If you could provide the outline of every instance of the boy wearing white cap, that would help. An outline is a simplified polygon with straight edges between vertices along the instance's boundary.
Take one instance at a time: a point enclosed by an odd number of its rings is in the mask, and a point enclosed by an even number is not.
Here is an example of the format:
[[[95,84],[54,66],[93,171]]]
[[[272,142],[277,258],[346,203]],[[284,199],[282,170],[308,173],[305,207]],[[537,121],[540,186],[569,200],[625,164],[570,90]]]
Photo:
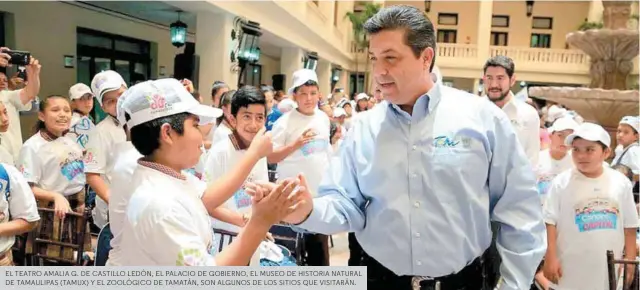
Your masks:
[[[315,71],[307,69],[297,70],[293,75],[293,84],[287,94],[292,95],[297,104],[297,108],[281,116],[275,123],[272,129],[274,152],[268,156],[268,164],[278,163],[277,172],[279,179],[296,178],[301,172],[306,177],[310,192],[316,192],[325,170],[329,163],[332,153],[332,148],[330,144],[330,121],[328,116],[317,108],[320,95],[317,76]],[[323,235],[308,235],[305,239],[306,247],[309,251],[309,265],[319,266],[328,264],[328,250],[326,246],[327,236]]]
[[[96,193],[96,205],[93,212],[93,217],[95,225],[101,228],[108,222],[108,211],[110,180],[111,171],[115,162],[114,148],[119,143],[126,142],[126,137],[125,133],[116,117],[116,106],[118,98],[126,91],[127,85],[121,76],[115,71],[108,70],[96,74],[92,81],[91,86],[92,91],[104,111],[108,114],[106,118],[96,125],[96,128],[90,132],[84,161],[88,184]]]
[[[638,176],[640,173],[640,146],[639,142],[640,120],[640,116],[626,116],[621,119],[618,127],[616,137],[618,144],[615,150],[615,156],[611,164],[613,166],[621,164],[630,168],[634,175],[634,192],[636,195],[636,203],[638,203],[637,195],[638,193]]]
[[[602,164],[610,153],[610,136],[601,126],[591,123],[583,123],[565,140],[565,144],[572,147],[572,157],[575,167],[560,174],[553,180],[544,209],[544,218],[547,225],[548,247],[545,259],[544,271],[545,277],[558,285],[560,289],[608,289],[607,265],[606,254],[607,250],[613,250],[616,259],[622,258],[623,254],[625,259],[636,260],[636,231],[638,227],[638,216],[633,202],[631,182],[622,174]],[[631,282],[633,275],[629,275],[627,283]],[[633,265],[629,265],[629,270],[633,270]]]
[[[565,138],[574,132],[578,125],[571,117],[564,117],[555,121],[552,126],[548,129],[550,134],[551,143],[548,149],[540,151],[538,164],[535,171],[537,176],[538,191],[544,204],[544,200],[548,191],[550,184],[555,177],[562,172],[573,167],[573,163],[569,146],[565,145]]]
[[[95,126],[89,115],[89,114],[93,107],[93,101],[94,95],[89,87],[81,82],[72,86],[69,90],[69,96],[72,109],[73,110],[69,133],[66,136],[77,142],[85,152],[86,146],[88,144],[89,134]]]
[[[125,214],[120,251],[113,253],[122,266],[140,265],[151,266],[181,266],[246,265],[270,227],[290,212],[298,199],[297,194],[292,192],[297,182],[286,181],[264,198],[257,196],[252,206],[252,217],[238,237],[229,247],[214,257],[211,253],[212,233],[209,217],[204,183],[189,175],[184,175],[180,171],[193,167],[200,159],[203,137],[197,126],[213,122],[221,113],[218,109],[199,104],[176,80],[166,79],[138,84],[128,91],[122,107],[133,145],[144,157],[140,159],[131,179],[132,194]]]

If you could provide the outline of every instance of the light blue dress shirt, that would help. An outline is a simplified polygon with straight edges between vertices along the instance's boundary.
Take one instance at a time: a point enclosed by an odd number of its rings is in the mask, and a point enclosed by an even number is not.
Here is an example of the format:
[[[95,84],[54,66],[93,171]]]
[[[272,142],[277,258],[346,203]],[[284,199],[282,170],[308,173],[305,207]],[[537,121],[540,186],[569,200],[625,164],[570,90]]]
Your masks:
[[[534,174],[508,118],[497,106],[478,97],[437,83],[427,94],[418,98],[411,116],[396,106],[385,102],[358,116],[318,190],[312,213],[299,227],[315,233],[332,234],[346,231],[354,233],[367,254],[398,275],[438,277],[458,272],[488,249],[492,239],[490,219],[502,225],[496,243],[503,262],[501,271],[504,281],[499,289],[529,289],[536,270],[546,250],[546,232]]]

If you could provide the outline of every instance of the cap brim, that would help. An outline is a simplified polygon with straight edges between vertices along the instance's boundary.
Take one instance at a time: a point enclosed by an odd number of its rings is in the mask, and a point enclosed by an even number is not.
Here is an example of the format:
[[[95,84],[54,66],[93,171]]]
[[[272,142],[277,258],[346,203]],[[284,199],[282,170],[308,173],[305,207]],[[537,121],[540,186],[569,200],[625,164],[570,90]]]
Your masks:
[[[570,146],[571,146],[575,138],[581,138],[588,141],[597,142],[602,142],[598,136],[591,136],[584,134],[575,133],[566,137],[565,141],[565,145]]]
[[[105,88],[101,90],[99,96],[98,95],[98,100],[102,105],[102,101],[104,94],[105,94],[109,92],[117,90],[121,88],[121,86],[116,86],[118,87],[111,87]]]
[[[187,112],[195,115],[199,117],[199,125],[205,125],[210,124],[216,121],[216,119],[223,115],[223,113],[221,109],[216,108],[209,106],[198,104]]]

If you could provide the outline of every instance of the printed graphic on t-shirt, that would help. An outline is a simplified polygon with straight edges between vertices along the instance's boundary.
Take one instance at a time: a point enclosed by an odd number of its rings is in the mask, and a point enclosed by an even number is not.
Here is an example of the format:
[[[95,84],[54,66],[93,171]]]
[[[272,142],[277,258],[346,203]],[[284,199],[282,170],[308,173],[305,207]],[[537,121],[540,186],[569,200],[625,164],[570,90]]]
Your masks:
[[[75,139],[76,143],[80,145],[84,150],[88,143],[89,137],[89,133],[92,129],[94,127],[92,121],[87,117],[83,117],[78,120],[79,121],[70,128],[69,132]]]
[[[84,173],[84,164],[80,156],[76,156],[72,153],[69,153],[67,158],[63,160],[60,164],[61,174],[67,178],[67,180],[71,181],[77,176]]]
[[[315,139],[303,145],[301,149],[303,156],[309,156],[319,152],[325,152],[327,149],[328,144],[327,140],[321,139]]]
[[[587,232],[597,230],[605,230],[616,229],[619,213],[619,207],[617,203],[606,198],[595,198],[575,204],[575,222],[580,232]]]
[[[235,192],[233,197],[235,202],[236,208],[239,209],[245,208],[251,206],[251,197],[246,193],[245,188],[246,183],[254,181],[253,180],[253,174],[250,174],[240,189]]]
[[[538,176],[537,186],[538,192],[541,196],[545,196],[548,192],[552,181],[555,177],[557,175],[549,174],[546,174]]]

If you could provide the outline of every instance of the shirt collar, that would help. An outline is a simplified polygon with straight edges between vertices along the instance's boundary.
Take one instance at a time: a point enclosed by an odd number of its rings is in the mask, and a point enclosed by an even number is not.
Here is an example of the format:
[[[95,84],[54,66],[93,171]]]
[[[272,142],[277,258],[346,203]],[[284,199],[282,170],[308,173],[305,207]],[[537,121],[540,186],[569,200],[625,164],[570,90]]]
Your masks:
[[[237,132],[238,131],[234,129],[230,135],[229,133],[229,138],[232,143],[234,147],[237,151],[243,150],[247,150],[249,148],[249,144],[246,144],[242,139]]]
[[[433,112],[439,103],[442,93],[442,83],[434,83],[433,87],[427,92],[418,98],[413,108],[413,111],[411,115],[404,111],[397,105],[389,102],[389,106],[395,113],[405,117],[409,119],[414,118],[424,118],[429,114]]]
[[[39,132],[42,138],[49,142],[52,141],[53,141],[59,138],[59,136],[57,136],[45,129],[41,129]],[[62,136],[66,135],[68,132],[68,130],[63,132]]]
[[[145,167],[156,170],[172,177],[181,180],[186,180],[185,176],[168,167],[161,164],[156,163],[144,160],[144,157],[138,160],[138,164]]]

